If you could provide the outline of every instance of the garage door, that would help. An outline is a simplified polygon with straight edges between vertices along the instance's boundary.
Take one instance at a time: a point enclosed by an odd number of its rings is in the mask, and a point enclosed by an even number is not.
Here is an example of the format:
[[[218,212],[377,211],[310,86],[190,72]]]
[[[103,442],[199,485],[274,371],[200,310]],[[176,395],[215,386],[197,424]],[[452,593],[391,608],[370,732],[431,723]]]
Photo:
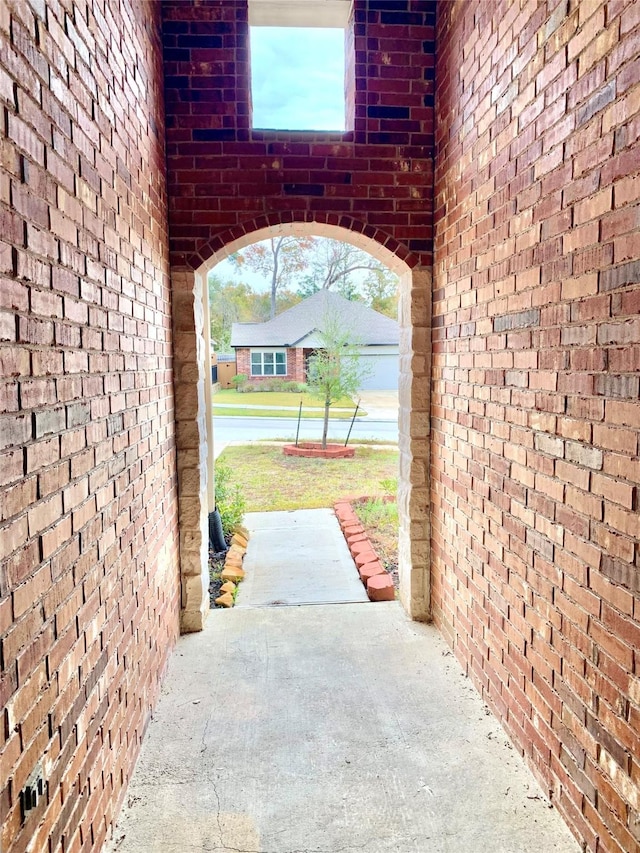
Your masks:
[[[368,374],[361,384],[361,388],[365,390],[396,390],[398,386],[399,360],[398,355],[386,354],[382,355],[362,355],[359,362],[367,369]]]

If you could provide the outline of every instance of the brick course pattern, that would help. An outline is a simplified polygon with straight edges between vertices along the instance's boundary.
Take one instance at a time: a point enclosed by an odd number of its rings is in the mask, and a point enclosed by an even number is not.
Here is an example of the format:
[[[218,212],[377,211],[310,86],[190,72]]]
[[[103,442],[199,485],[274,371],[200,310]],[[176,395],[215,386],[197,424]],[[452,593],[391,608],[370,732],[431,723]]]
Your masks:
[[[4,0],[0,4],[0,356],[0,475],[3,492],[0,513],[0,845],[4,853],[99,851],[128,781],[178,626],[177,495],[171,357],[171,331],[159,9],[155,4],[41,0]],[[42,762],[46,793],[23,823],[18,795],[38,762]]]
[[[428,347],[433,236],[432,229],[435,57],[435,3],[430,0],[355,0],[345,39],[348,49],[348,112],[354,124],[343,134],[257,130],[251,128],[247,0],[210,0],[204,4],[169,0],[162,2],[166,110],[168,186],[171,228],[171,273],[176,341],[177,444],[180,494],[180,544],[184,630],[200,630],[208,607],[206,583],[206,518],[209,507],[207,460],[211,455],[204,388],[206,369],[198,354],[206,350],[204,330],[205,269],[235,249],[277,233],[313,234],[349,239],[404,274],[401,298],[402,343],[400,391],[401,506],[401,564],[407,567],[401,587],[408,610],[423,619],[427,614],[429,529],[427,515],[429,364]]]
[[[458,2],[439,5],[432,419],[432,600],[434,617],[480,691],[533,768],[587,851],[640,851],[640,464],[638,460],[640,337],[640,145],[640,3],[618,1]]]
[[[297,348],[285,348],[286,352],[286,363],[287,371],[286,375],[275,377],[288,381],[305,382],[303,349]],[[251,349],[242,347],[236,349],[236,368],[237,374],[244,374],[253,382],[259,383],[264,380],[270,380],[275,378],[271,376],[252,376],[251,371]]]
[[[99,851],[123,795],[181,616],[184,630],[199,629],[206,610],[206,484],[205,308],[202,271],[211,259],[269,229],[345,228],[364,248],[379,245],[408,264],[401,298],[400,577],[412,616],[427,616],[430,554],[433,616],[471,677],[590,853],[640,850],[640,550],[639,546],[640,168],[640,3],[627,0],[453,0],[439,4],[436,69],[435,3],[415,0],[357,0],[347,33],[350,123],[347,134],[281,133],[250,129],[247,0],[119,4],[108,0],[4,0],[0,5],[0,363],[0,650],[0,846],[6,853]],[[22,824],[18,793],[40,760],[47,792]],[[164,170],[163,61],[166,86],[168,177]]]
[[[165,0],[163,15],[172,266],[196,269],[233,238],[282,222],[317,221],[363,231],[414,265],[418,262],[430,267],[432,256],[433,117],[435,59],[435,3],[415,0],[389,0],[373,4],[356,0],[347,40],[353,44],[353,126],[344,134],[251,130],[247,2],[219,0],[197,5],[173,0]]]

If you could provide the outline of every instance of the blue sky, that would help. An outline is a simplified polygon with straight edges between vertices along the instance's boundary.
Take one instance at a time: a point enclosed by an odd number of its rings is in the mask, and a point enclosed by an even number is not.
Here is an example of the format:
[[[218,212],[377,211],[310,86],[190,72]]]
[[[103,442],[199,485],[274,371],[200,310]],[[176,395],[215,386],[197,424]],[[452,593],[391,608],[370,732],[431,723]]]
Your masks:
[[[344,29],[273,27],[252,27],[250,31],[254,127],[296,130],[344,130]]]

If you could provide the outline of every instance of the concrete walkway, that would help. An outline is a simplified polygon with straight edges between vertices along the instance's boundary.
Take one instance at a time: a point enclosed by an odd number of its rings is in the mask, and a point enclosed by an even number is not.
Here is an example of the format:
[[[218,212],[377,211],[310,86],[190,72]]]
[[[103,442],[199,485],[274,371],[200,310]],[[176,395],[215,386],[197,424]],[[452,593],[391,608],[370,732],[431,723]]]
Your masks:
[[[243,522],[251,534],[248,549],[243,564],[247,574],[238,591],[236,606],[267,606],[356,602],[367,602],[368,598],[333,510],[327,509],[247,513]]]
[[[396,602],[385,604],[344,604],[321,606],[246,608],[212,612],[203,632],[180,638],[113,841],[105,849],[120,853],[239,853],[553,853],[577,853],[578,847],[555,811],[549,808],[532,778],[433,627],[410,622]]]

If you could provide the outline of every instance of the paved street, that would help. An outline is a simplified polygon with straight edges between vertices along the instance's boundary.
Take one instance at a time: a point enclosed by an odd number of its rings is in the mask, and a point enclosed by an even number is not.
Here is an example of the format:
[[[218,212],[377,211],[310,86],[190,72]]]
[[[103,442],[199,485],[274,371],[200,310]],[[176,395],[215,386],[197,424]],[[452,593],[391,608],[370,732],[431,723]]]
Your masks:
[[[295,440],[297,425],[297,418],[228,417],[214,416],[214,440],[216,444],[238,441],[250,441],[282,438]],[[366,439],[372,439],[392,443],[397,442],[398,434],[397,421],[374,419],[368,417],[355,420],[350,438],[350,442]],[[321,440],[322,430],[322,419],[302,419],[300,426],[300,438],[306,440]],[[351,421],[347,420],[330,421],[329,432],[329,441],[345,441]]]

